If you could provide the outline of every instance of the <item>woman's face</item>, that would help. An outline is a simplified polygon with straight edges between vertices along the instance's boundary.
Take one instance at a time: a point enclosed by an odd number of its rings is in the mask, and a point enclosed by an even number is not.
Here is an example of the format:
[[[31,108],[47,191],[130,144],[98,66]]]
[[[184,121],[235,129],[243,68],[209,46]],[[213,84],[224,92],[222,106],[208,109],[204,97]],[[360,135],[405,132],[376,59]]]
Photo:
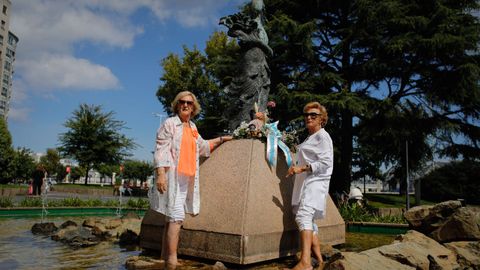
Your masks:
[[[181,118],[185,120],[189,120],[191,115],[193,111],[194,105],[193,97],[189,95],[186,95],[178,100],[178,105],[177,103],[178,109],[178,113],[180,117]]]
[[[311,131],[315,131],[321,128],[321,123],[320,110],[316,108],[310,108],[304,113],[303,114],[306,128]]]

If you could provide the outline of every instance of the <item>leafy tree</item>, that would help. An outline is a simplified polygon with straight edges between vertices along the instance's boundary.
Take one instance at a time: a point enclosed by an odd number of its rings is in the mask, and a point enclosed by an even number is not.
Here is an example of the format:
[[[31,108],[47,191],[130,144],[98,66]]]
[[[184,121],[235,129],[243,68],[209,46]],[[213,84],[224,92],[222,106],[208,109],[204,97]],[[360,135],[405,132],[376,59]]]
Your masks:
[[[8,129],[6,121],[0,116],[0,183],[4,184],[10,182],[13,178],[14,174],[12,164],[15,154],[12,145],[12,138],[10,133]]]
[[[60,154],[57,149],[50,148],[48,149],[47,150],[46,155],[40,158],[40,162],[44,167],[47,172],[49,177],[51,177],[55,176],[57,180],[62,180],[56,175],[60,172],[60,176],[63,176],[64,167],[60,162]]]
[[[71,167],[70,178],[73,183],[74,183],[78,180],[83,176],[87,177],[86,176],[88,175],[86,169],[80,166],[73,166],[75,167]]]
[[[117,164],[112,164],[114,165],[108,164],[101,164],[97,169],[97,170],[101,175],[102,178],[108,177],[112,177],[113,173],[114,173],[118,176],[120,176],[121,171],[120,170],[120,166]],[[116,183],[111,183],[114,184]]]
[[[117,164],[127,156],[129,155],[128,151],[136,146],[133,140],[120,133],[121,129],[125,128],[123,121],[114,120],[114,112],[103,112],[101,106],[81,104],[78,110],[74,111],[72,117],[66,121],[64,125],[68,130],[67,132],[60,134],[59,139],[61,143],[59,150],[66,156],[72,157],[78,161],[80,166],[85,168],[86,172],[93,168],[96,169],[102,164]],[[85,186],[88,182],[88,172],[85,175]]]
[[[480,155],[479,139],[480,129],[478,124],[480,108],[479,65],[480,24],[478,18],[471,14],[479,10],[478,0],[452,1],[349,0],[321,1],[265,0],[268,19],[267,30],[274,55],[269,61],[271,72],[271,98],[276,101],[275,117],[280,121],[280,128],[289,128],[295,126],[306,102],[318,100],[328,108],[330,119],[326,128],[334,139],[335,161],[330,191],[343,191],[349,189],[352,176],[352,166],[358,166],[360,175],[376,176],[382,164],[392,169],[399,179],[405,179],[405,144],[409,144],[409,168],[414,171],[420,169],[435,153],[451,157],[462,157],[466,159],[478,159]],[[205,57],[197,50],[192,51],[185,49],[185,57],[171,56],[162,62],[165,72],[157,95],[164,106],[179,90],[194,89],[201,99],[217,104],[214,110],[205,110],[200,119],[215,118],[225,105],[220,91],[235,71],[225,67],[235,62],[238,51],[227,49],[228,41],[212,42],[215,54],[231,60],[223,65],[211,60],[207,48]],[[219,33],[213,40],[223,36]]]
[[[480,205],[480,199],[477,192],[480,190],[480,162],[465,160],[460,162],[453,162],[437,168],[433,170],[421,179],[421,188],[422,198],[429,200],[436,201],[454,200],[462,198],[469,204]]]
[[[207,42],[204,56],[197,48],[191,50],[184,46],[184,54],[182,58],[174,54],[170,54],[162,60],[162,65],[164,72],[160,79],[162,82],[157,91],[157,97],[167,112],[171,115],[170,104],[178,93],[186,90],[190,91],[196,95],[202,108],[202,112],[198,117],[198,127],[202,135],[206,138],[212,137],[217,133],[223,131],[228,125],[228,119],[218,112],[225,111],[225,108],[228,104],[228,99],[222,91],[225,86],[229,84],[232,79],[235,72],[235,64],[239,56],[239,47],[234,41],[230,41],[224,32],[215,32]]]
[[[28,181],[31,177],[36,166],[35,160],[32,156],[33,152],[30,149],[22,147],[23,148],[17,148],[14,153],[14,157],[12,162],[13,174],[14,178],[18,180]]]
[[[143,182],[145,182],[149,176],[153,175],[153,171],[154,169],[152,164],[144,161],[132,160],[127,160],[122,164],[124,165],[123,176],[127,179],[133,180],[137,180],[137,179],[141,181],[140,186],[143,186]]]

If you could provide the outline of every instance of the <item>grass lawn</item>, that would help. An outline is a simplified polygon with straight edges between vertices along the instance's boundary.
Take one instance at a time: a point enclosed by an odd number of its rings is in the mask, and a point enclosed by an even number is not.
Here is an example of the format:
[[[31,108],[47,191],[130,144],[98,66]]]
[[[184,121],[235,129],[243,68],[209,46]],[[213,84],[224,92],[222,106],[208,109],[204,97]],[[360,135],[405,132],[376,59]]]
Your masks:
[[[54,189],[56,187],[60,187],[68,189],[70,188],[73,189],[112,189],[112,186],[109,184],[105,184],[102,188],[102,186],[96,184],[94,185],[87,185],[81,184],[59,183],[54,185]],[[29,186],[25,184],[13,185],[15,184],[0,184],[0,188],[24,188]]]
[[[377,208],[405,208],[406,200],[405,195],[391,194],[379,194],[367,193],[363,195],[367,198],[369,206]],[[436,202],[421,200],[421,205],[431,205],[436,204]],[[410,198],[410,205],[411,207],[415,206],[415,199],[414,195],[410,195],[409,200]]]

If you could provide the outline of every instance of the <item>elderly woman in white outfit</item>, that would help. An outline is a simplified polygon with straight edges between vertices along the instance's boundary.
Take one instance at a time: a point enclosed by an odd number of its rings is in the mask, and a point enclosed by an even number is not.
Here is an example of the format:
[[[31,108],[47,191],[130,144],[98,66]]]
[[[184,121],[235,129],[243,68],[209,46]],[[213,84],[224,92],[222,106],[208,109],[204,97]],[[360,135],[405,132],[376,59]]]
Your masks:
[[[154,159],[156,174],[156,188],[152,188],[149,193],[150,201],[150,208],[167,216],[162,243],[162,259],[166,261],[168,269],[174,268],[178,265],[177,252],[180,230],[185,217],[185,212],[194,215],[199,214],[200,206],[199,177],[199,156],[208,157],[213,149],[226,141],[231,140],[232,136],[223,136],[207,141],[200,136],[195,125],[190,119],[200,112],[200,106],[194,94],[188,91],[178,93],[171,105],[175,116],[168,118],[157,131],[156,144]]]
[[[311,251],[318,261],[320,265],[320,270],[323,266],[323,261],[321,256],[319,239],[316,235],[318,229],[314,221],[325,217],[326,205],[326,201],[328,194],[330,178],[333,170],[333,145],[329,134],[323,129],[328,119],[328,115],[324,106],[317,102],[311,102],[305,105],[303,114],[306,127],[309,133],[308,137],[303,143],[298,146],[297,159],[297,164],[289,168],[287,176],[295,175],[294,187],[292,197],[292,204],[295,215],[295,220],[300,231],[301,249],[301,259],[293,269],[297,270],[312,269],[311,258]]]

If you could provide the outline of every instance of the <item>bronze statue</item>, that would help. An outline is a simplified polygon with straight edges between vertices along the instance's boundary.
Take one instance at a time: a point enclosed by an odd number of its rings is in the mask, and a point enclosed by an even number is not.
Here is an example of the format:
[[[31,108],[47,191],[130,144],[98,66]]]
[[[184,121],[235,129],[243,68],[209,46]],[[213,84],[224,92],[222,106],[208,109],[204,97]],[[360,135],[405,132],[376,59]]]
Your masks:
[[[228,94],[231,101],[231,108],[226,112],[230,120],[229,127],[232,130],[239,126],[241,122],[248,122],[252,120],[254,113],[254,104],[257,103],[259,112],[265,112],[270,88],[270,70],[266,58],[273,55],[273,51],[268,44],[268,37],[263,26],[265,21],[264,12],[264,4],[262,0],[253,0],[245,12],[238,13],[221,18],[219,23],[228,27],[228,35],[237,39],[243,53],[238,67],[239,71],[230,84],[223,90]]]

